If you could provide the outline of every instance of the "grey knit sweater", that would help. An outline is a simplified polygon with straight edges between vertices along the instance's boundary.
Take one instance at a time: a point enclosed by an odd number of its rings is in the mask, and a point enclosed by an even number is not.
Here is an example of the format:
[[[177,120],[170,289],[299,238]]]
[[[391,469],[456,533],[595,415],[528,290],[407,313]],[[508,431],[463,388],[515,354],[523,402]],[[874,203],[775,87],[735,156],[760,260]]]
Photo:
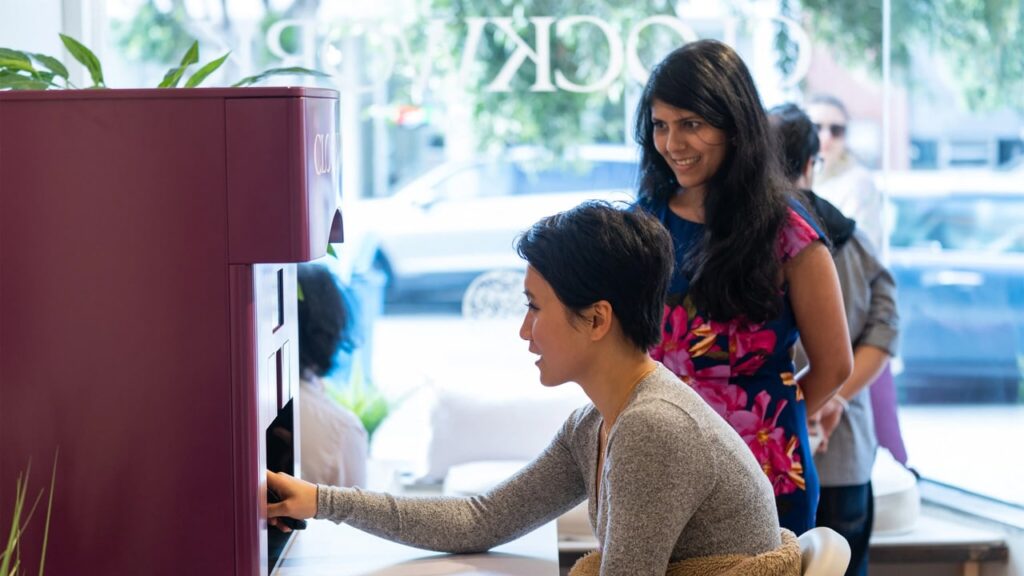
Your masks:
[[[759,554],[782,544],[772,488],[748,448],[736,432],[671,372],[660,366],[639,384],[610,432],[599,500],[590,497],[589,514],[602,554],[601,575],[664,575],[668,562],[691,557],[726,554]],[[530,464],[487,493],[473,497],[399,497],[354,489],[319,486],[317,517],[345,523],[379,536],[419,548],[450,552],[480,552],[516,538],[552,520],[595,493],[595,477],[601,416],[592,404],[573,412],[546,450]]]

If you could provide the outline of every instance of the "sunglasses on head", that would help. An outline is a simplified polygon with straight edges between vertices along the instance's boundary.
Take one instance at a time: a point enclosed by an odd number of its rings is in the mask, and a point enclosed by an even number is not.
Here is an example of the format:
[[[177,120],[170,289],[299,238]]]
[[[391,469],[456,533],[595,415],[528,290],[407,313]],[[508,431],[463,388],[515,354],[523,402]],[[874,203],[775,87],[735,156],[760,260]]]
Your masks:
[[[833,138],[841,138],[845,136],[847,126],[843,124],[820,124],[814,123],[815,130],[819,132],[824,129],[828,130]]]

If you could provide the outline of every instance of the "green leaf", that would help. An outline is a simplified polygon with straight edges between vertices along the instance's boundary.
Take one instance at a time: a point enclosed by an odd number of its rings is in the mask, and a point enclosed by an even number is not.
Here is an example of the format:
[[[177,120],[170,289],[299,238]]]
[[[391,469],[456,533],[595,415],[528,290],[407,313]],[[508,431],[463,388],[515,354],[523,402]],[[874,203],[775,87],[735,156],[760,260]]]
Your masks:
[[[47,85],[53,85],[53,79],[55,75],[51,72],[38,70],[33,75],[33,77],[39,80],[47,83]]]
[[[198,62],[199,56],[199,48],[198,41],[194,41],[193,43],[186,52],[181,61],[180,65],[184,67]]]
[[[198,85],[221,66],[231,53],[229,52],[223,56],[204,65],[189,78],[185,85],[186,88],[191,88]]]
[[[16,551],[22,527],[22,516],[25,498],[25,489],[27,485],[27,479],[20,472],[16,481],[15,492],[15,497],[11,514],[11,525],[7,542],[4,549],[4,554],[0,563],[0,574],[11,574],[10,568],[10,563]]]
[[[72,37],[60,33],[59,35],[64,45],[71,55],[79,62],[87,68],[94,84],[93,87],[104,87],[105,85],[101,65],[98,59],[93,52]]]
[[[31,73],[35,73],[36,69],[30,65],[25,65],[20,62],[12,61],[8,61],[0,60],[0,70],[23,71]]]
[[[67,69],[60,60],[44,54],[38,53],[34,53],[30,56],[40,63],[46,68],[51,71],[57,76],[62,77],[66,82],[69,78],[69,73]]]
[[[302,302],[306,301],[305,300],[304,294],[301,283],[297,282],[296,286],[297,290],[297,301]]]
[[[28,55],[23,52],[11,49],[0,47],[0,62],[13,61],[22,63],[31,67],[31,62]]]
[[[13,59],[17,60],[26,61],[26,62],[30,60],[29,56],[24,52],[7,48],[0,47],[0,58],[7,59]]]
[[[328,243],[326,253],[337,259],[338,257],[333,245],[333,244]]]
[[[393,404],[371,383],[367,380],[363,370],[360,355],[356,353],[353,357],[348,386],[341,390],[329,386],[327,392],[329,397],[351,411],[360,419],[367,431],[368,436],[372,438],[375,431],[392,410],[392,406],[405,400],[400,400]]]
[[[0,53],[0,67],[16,70],[35,72],[36,70],[32,65],[30,59],[17,57],[22,53],[15,54],[12,50],[0,49],[0,51],[8,52],[9,54]]]
[[[330,75],[322,72],[301,67],[286,67],[284,68],[273,68],[256,75],[246,77],[232,85],[232,87],[238,87],[247,86],[261,81],[267,78],[278,75],[305,75],[324,78],[330,78]]]
[[[48,537],[49,533],[55,486],[56,474],[59,455],[59,446],[55,453],[51,476],[51,482],[48,500],[47,511],[43,540],[41,547],[41,554],[39,568],[39,576],[43,576],[45,564],[46,551],[48,543]]]
[[[0,76],[0,90],[4,89],[19,90],[46,90],[51,83],[35,78],[13,74],[11,75],[4,75]]]
[[[198,42],[194,41],[183,57],[178,67],[170,69],[165,75],[158,88],[176,87],[187,67],[192,64],[198,62],[199,53]]]
[[[177,67],[169,69],[157,87],[160,88],[171,88],[176,87],[177,84],[184,72],[184,67]]]
[[[6,544],[0,552],[0,576],[14,576],[24,573],[19,571],[21,564],[21,543],[26,530],[45,490],[41,490],[34,500],[30,510],[25,514],[26,499],[28,495],[31,466],[31,459],[25,473],[19,473],[16,481],[13,508],[11,512],[11,523]],[[45,558],[55,485],[58,455],[60,450],[54,457],[54,467],[52,472],[46,524],[43,535],[42,553],[38,575],[43,576],[44,572]]]

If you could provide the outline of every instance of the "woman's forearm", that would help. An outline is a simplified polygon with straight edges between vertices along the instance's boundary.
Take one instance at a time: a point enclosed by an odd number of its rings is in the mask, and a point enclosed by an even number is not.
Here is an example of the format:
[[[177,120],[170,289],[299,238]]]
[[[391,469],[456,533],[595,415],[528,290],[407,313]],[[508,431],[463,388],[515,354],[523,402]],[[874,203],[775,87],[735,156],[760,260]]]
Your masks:
[[[798,382],[805,399],[808,414],[812,414],[822,406],[849,377],[852,370],[852,353],[840,286],[833,260],[825,246],[819,242],[815,242],[787,264],[787,278],[789,282],[789,295],[800,336],[809,364],[809,369],[799,378]]]
[[[835,370],[827,371],[821,365],[816,370],[813,362],[802,374],[798,382],[804,397],[807,414],[813,414],[825,404],[836,392],[843,383],[845,376],[850,373],[844,366],[837,366]]]
[[[859,345],[854,350],[854,360],[852,374],[843,384],[837,393],[842,395],[844,399],[850,400],[862,390],[871,385],[879,376],[891,358],[887,352],[875,346],[869,345]]]

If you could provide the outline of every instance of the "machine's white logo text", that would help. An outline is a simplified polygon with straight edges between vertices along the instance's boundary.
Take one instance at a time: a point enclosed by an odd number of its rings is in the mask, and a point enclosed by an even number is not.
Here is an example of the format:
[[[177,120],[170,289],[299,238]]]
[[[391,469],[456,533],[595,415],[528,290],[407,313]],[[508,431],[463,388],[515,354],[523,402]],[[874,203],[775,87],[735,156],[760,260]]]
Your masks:
[[[315,134],[313,145],[313,157],[314,167],[317,175],[330,174],[334,174],[336,169],[339,133],[335,132],[326,134],[322,133]]]

